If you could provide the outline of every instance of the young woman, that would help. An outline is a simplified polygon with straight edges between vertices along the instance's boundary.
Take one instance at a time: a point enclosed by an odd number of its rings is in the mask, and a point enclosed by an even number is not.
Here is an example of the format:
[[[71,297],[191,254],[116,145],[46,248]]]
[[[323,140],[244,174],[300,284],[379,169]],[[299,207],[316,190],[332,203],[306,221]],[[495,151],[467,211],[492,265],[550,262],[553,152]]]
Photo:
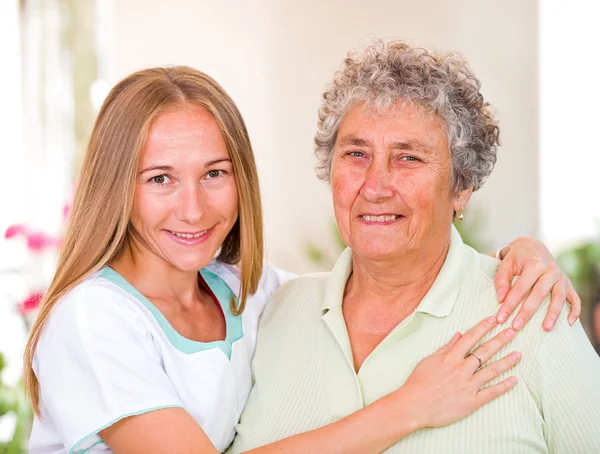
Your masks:
[[[263,266],[262,218],[257,174],[249,138],[239,111],[223,89],[209,77],[193,69],[180,67],[139,71],[120,82],[109,94],[98,116],[81,171],[69,227],[54,278],[44,300],[26,350],[26,383],[36,414],[30,442],[30,453],[105,452],[128,453],[222,452],[230,444],[251,387],[250,365],[255,344],[258,319],[271,293],[292,275]],[[480,389],[520,360],[513,354],[474,374],[465,356],[497,322],[486,320],[461,337],[456,335],[447,346],[426,360],[413,371],[419,391],[434,397],[436,421],[426,419],[407,397],[413,390],[407,385],[362,410],[327,427],[260,448],[255,452],[336,452],[347,445],[361,453],[391,439],[396,440],[418,428],[457,420],[514,386],[514,379]],[[542,274],[544,286],[557,281],[564,297],[568,280],[548,277],[535,263],[522,272],[535,282]],[[504,279],[510,278],[523,262],[512,249],[503,267]],[[491,352],[498,352],[511,336],[498,336],[485,344]],[[545,254],[544,245],[536,245],[535,255]],[[445,368],[431,367],[443,359]],[[531,241],[521,249],[529,253]]]

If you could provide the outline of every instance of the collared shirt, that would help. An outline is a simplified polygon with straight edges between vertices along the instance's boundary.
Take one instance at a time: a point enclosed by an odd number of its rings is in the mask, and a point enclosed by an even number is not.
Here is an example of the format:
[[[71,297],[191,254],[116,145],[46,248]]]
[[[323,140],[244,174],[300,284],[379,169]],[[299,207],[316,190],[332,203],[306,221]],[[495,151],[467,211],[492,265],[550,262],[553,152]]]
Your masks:
[[[29,447],[30,454],[103,453],[112,452],[99,436],[99,432],[124,418],[165,408],[182,407],[192,416],[218,450],[222,451],[229,446],[235,434],[234,428],[244,407],[251,385],[250,364],[255,345],[258,320],[266,301],[277,287],[291,276],[266,265],[257,292],[249,298],[243,314],[235,317],[230,310],[230,299],[240,292],[240,271],[232,266],[215,260],[199,272],[199,283],[213,295],[220,306],[226,321],[226,336],[224,340],[209,342],[194,341],[179,334],[152,303],[115,271],[107,267],[89,277],[64,296],[51,313],[35,352],[34,369],[40,384],[40,406],[42,418],[35,417]]]
[[[465,246],[457,232],[453,229],[450,246],[445,262],[433,285],[414,312],[399,324],[374,350],[355,374],[349,339],[342,311],[343,292],[352,268],[352,251],[346,249],[330,273],[300,278],[285,285],[277,292],[262,316],[253,366],[254,386],[237,429],[238,434],[230,452],[237,453],[329,424],[360,409],[401,386],[419,361],[438,350],[458,331],[463,332],[498,309],[493,280],[498,262]],[[557,452],[580,453],[600,452],[600,360],[591,346],[579,322],[572,327],[567,324],[565,308],[552,333],[545,333],[541,326],[547,307],[547,302],[508,346],[496,355],[494,361],[515,350],[523,352],[522,362],[493,383],[516,374],[520,381],[515,388],[461,420],[446,427],[422,429],[405,437],[386,451],[392,453],[483,453]],[[504,327],[498,327],[484,341],[498,333]]]

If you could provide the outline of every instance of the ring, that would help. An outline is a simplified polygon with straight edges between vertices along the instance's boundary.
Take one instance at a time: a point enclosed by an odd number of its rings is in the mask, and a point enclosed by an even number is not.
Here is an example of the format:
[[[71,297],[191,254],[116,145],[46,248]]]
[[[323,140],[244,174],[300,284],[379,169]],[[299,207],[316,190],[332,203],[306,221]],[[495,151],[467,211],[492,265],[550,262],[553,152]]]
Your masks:
[[[479,362],[479,367],[480,369],[483,365],[483,364],[482,360],[480,356],[474,352],[469,352],[466,356],[467,359],[470,356],[474,356]]]

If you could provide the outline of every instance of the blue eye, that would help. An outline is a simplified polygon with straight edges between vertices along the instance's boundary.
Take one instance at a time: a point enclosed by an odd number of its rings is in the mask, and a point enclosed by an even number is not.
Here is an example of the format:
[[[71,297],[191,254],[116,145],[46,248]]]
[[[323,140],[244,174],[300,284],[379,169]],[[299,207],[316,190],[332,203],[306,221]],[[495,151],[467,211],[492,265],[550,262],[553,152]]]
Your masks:
[[[150,181],[158,185],[163,185],[169,183],[170,181],[169,177],[166,175],[158,175],[151,178]]]
[[[348,153],[347,154],[347,155],[355,157],[363,157],[365,156],[364,153],[363,153],[359,151],[352,151]]]
[[[404,156],[400,158],[401,160],[412,161],[418,161],[418,159],[412,156]]]

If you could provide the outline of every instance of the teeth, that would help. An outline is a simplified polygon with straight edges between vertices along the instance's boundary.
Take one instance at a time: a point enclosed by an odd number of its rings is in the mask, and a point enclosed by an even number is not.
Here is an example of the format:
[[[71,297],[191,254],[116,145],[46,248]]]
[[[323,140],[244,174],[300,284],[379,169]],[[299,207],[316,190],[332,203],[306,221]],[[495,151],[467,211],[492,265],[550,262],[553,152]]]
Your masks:
[[[191,235],[193,234],[179,233],[174,231],[170,231],[172,234],[181,238],[191,239],[194,238],[198,238],[206,233],[208,231],[204,231],[196,234]]]
[[[394,220],[400,216],[394,215],[388,215],[374,216],[364,215],[362,218],[368,222],[385,222],[389,221]]]

